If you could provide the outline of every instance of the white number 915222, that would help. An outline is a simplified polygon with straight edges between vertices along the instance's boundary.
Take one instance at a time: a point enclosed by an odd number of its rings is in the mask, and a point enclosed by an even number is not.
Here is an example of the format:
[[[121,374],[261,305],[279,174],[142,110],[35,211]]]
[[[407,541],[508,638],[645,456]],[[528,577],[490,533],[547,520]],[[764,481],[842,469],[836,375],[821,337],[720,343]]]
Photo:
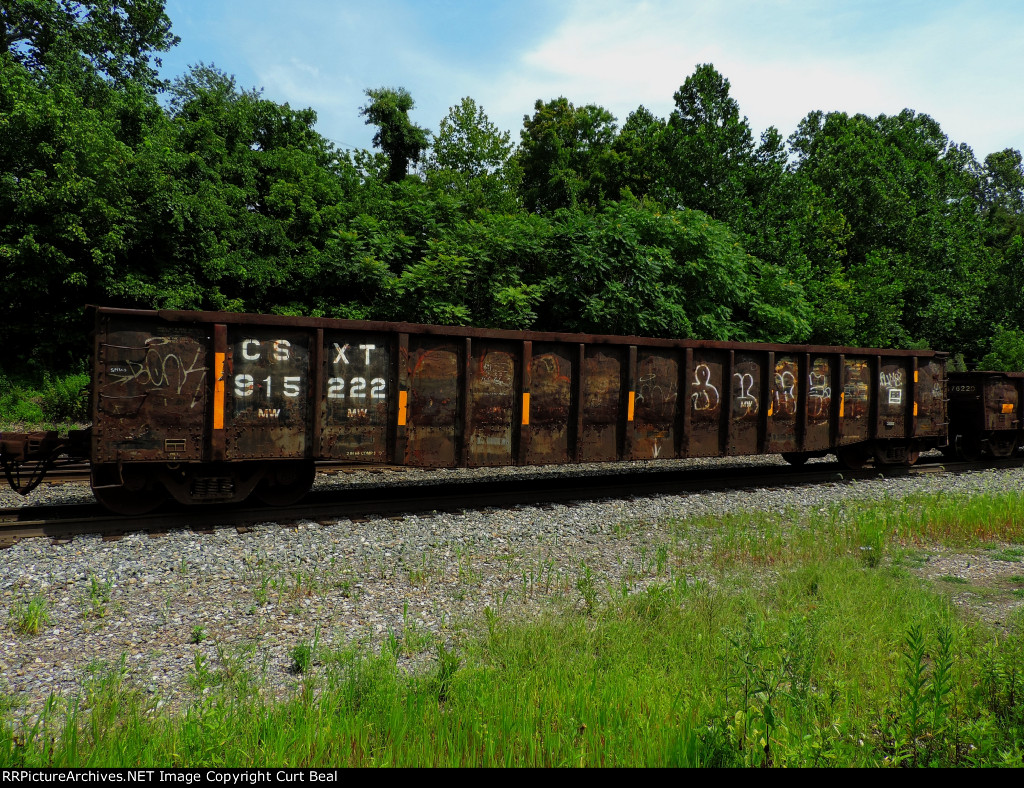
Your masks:
[[[352,399],[367,399],[367,380],[362,377],[353,377],[348,382],[348,397]],[[345,378],[333,377],[327,381],[327,399],[341,399],[346,396],[345,387]],[[385,379],[377,377],[369,381],[369,398],[377,400],[385,399]]]

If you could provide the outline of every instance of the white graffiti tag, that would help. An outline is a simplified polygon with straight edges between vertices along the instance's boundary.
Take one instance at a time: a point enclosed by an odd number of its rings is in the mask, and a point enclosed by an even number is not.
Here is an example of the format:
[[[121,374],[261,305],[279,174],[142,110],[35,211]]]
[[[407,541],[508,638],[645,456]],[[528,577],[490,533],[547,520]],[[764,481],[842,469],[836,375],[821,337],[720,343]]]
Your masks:
[[[754,377],[748,373],[734,373],[733,377],[739,384],[739,394],[735,401],[739,417],[752,415],[758,412],[759,404],[757,399],[752,392],[754,385]]]
[[[711,384],[711,370],[705,363],[696,365],[694,381],[691,385],[694,391],[691,397],[694,411],[707,411],[716,409],[720,402],[720,396],[717,388]]]

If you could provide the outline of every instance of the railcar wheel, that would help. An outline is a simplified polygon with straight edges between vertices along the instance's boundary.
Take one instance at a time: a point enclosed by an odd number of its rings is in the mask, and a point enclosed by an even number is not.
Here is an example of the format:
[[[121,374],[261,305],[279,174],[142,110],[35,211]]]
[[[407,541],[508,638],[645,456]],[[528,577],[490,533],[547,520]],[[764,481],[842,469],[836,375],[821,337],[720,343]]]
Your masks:
[[[852,470],[857,470],[864,467],[871,455],[867,449],[861,445],[839,447],[836,452],[838,461],[846,468]]]
[[[963,461],[970,462],[975,462],[980,459],[982,452],[982,444],[978,437],[971,435],[957,435],[955,440],[956,452],[957,457]]]
[[[103,507],[114,513],[127,516],[137,516],[150,513],[160,507],[165,501],[167,497],[163,490],[146,489],[134,490],[123,487],[106,487],[93,490],[94,496]]]
[[[807,454],[798,452],[784,452],[780,454],[784,460],[789,464],[793,466],[802,466],[808,461],[809,457]]]
[[[988,442],[988,450],[994,458],[1007,458],[1012,456],[1017,448],[1017,438],[1013,435],[1006,436],[1002,435],[993,435]]]
[[[269,506],[287,506],[296,503],[308,493],[315,479],[315,466],[313,462],[301,461],[275,463],[256,487],[253,494],[257,500]]]

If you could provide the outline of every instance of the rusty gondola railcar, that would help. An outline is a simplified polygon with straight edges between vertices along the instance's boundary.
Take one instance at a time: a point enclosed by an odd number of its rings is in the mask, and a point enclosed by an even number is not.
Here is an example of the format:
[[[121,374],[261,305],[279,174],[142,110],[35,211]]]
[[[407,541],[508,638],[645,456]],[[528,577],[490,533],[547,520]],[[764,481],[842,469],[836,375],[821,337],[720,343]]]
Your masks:
[[[978,371],[967,373],[949,373],[949,451],[966,460],[976,460],[985,455],[1000,458],[1010,457],[1024,442],[1024,422],[1021,418],[1021,408],[1024,403],[1024,373]]]
[[[793,463],[834,452],[850,467],[868,462],[913,463],[920,451],[947,443],[945,354],[936,352],[739,343],[513,331],[246,314],[97,308],[92,387],[92,431],[86,436],[94,491],[101,502],[119,512],[144,512],[169,495],[184,503],[240,501],[252,495],[270,504],[288,504],[310,489],[316,460],[436,467],[564,464],[779,453]]]

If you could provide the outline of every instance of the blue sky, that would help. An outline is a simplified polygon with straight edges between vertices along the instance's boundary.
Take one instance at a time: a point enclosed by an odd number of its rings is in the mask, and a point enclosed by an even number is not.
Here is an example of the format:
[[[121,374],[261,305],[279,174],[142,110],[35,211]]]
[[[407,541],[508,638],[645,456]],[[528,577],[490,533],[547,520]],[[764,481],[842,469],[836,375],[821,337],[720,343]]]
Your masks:
[[[318,111],[318,130],[341,148],[370,148],[373,131],[359,116],[366,87],[406,87],[417,101],[412,120],[434,131],[451,106],[471,95],[500,128],[512,131],[514,141],[536,100],[564,96],[576,104],[597,103],[623,121],[640,103],[662,118],[672,112],[672,95],[699,63],[712,62],[731,82],[733,94],[757,135],[771,124],[788,137],[811,110],[894,114],[907,107],[934,117],[952,141],[968,143],[978,158],[1007,147],[1024,149],[1024,4],[1018,0],[933,1],[867,0],[651,0],[641,1],[438,0],[167,0],[166,10],[182,43],[164,57],[163,76],[175,77],[197,62],[211,63],[236,77],[241,88],[261,88],[267,98]]]

